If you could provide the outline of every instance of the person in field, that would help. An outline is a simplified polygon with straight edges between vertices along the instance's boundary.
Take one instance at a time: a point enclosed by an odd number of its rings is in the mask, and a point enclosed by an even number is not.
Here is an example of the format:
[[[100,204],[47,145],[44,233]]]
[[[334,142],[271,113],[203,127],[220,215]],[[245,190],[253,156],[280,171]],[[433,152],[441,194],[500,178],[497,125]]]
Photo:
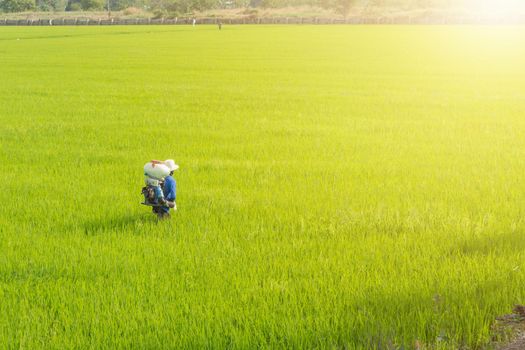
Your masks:
[[[176,203],[176,182],[173,176],[175,169],[176,171],[179,167],[171,158],[163,162],[170,170],[170,174],[164,178],[162,186],[162,192],[166,205],[164,206],[153,207],[153,212],[155,212],[159,219],[165,219],[170,218],[170,209],[177,210]]]
[[[144,165],[145,187],[142,188],[142,193],[144,197],[143,205],[151,206],[153,213],[157,215],[159,219],[170,218],[170,208],[176,210],[176,206],[175,202],[176,198],[176,183],[173,177],[174,171],[179,168],[171,158],[165,161],[153,160]]]

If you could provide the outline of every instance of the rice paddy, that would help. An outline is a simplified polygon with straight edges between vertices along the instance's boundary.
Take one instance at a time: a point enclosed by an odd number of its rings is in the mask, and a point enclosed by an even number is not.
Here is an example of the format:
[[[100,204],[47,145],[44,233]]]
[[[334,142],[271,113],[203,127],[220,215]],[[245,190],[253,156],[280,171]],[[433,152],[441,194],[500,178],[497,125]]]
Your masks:
[[[214,26],[121,27],[0,27],[0,347],[25,349],[296,348],[392,349],[397,348],[480,349],[488,343],[492,321],[525,300],[525,31],[524,27],[428,26],[225,26],[221,32]],[[141,203],[142,167],[147,160],[173,158],[181,166],[176,175],[178,210],[169,221],[158,221]]]

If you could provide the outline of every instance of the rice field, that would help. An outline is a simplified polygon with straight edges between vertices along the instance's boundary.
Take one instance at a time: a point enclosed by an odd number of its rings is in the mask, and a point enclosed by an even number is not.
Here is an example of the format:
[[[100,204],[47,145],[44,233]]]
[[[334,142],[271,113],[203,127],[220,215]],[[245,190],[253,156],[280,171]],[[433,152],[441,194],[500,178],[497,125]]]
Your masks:
[[[0,347],[9,349],[330,348],[359,349],[482,349],[489,343],[494,319],[525,299],[525,27],[506,26],[224,26],[222,32],[213,27],[0,27]],[[178,210],[169,221],[158,221],[141,203],[142,167],[147,160],[174,158],[181,168],[176,174]]]

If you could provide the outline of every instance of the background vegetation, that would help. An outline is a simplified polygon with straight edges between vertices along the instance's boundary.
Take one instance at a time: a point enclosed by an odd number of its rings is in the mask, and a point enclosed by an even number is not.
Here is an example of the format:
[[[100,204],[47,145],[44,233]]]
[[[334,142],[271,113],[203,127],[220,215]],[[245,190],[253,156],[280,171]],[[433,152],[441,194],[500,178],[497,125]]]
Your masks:
[[[57,12],[84,11],[99,11],[103,10],[120,11],[130,8],[136,10],[151,12],[158,16],[173,16],[191,15],[197,12],[215,9],[250,8],[257,8],[261,9],[308,6],[313,8],[328,9],[340,15],[347,15],[353,9],[375,9],[381,12],[395,10],[399,11],[429,9],[465,8],[471,11],[483,9],[491,10],[496,5],[501,8],[521,6],[522,11],[524,6],[519,0],[460,0],[456,1],[448,0],[0,0],[0,12],[45,11]]]

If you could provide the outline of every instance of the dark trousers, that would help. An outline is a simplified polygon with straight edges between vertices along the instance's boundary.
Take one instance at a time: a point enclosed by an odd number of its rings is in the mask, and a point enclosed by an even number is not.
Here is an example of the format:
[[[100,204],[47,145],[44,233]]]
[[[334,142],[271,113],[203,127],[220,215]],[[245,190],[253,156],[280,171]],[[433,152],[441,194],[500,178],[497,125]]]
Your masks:
[[[169,219],[170,217],[169,208],[165,207],[153,207],[152,209],[153,213],[154,213],[157,215],[158,219]]]

